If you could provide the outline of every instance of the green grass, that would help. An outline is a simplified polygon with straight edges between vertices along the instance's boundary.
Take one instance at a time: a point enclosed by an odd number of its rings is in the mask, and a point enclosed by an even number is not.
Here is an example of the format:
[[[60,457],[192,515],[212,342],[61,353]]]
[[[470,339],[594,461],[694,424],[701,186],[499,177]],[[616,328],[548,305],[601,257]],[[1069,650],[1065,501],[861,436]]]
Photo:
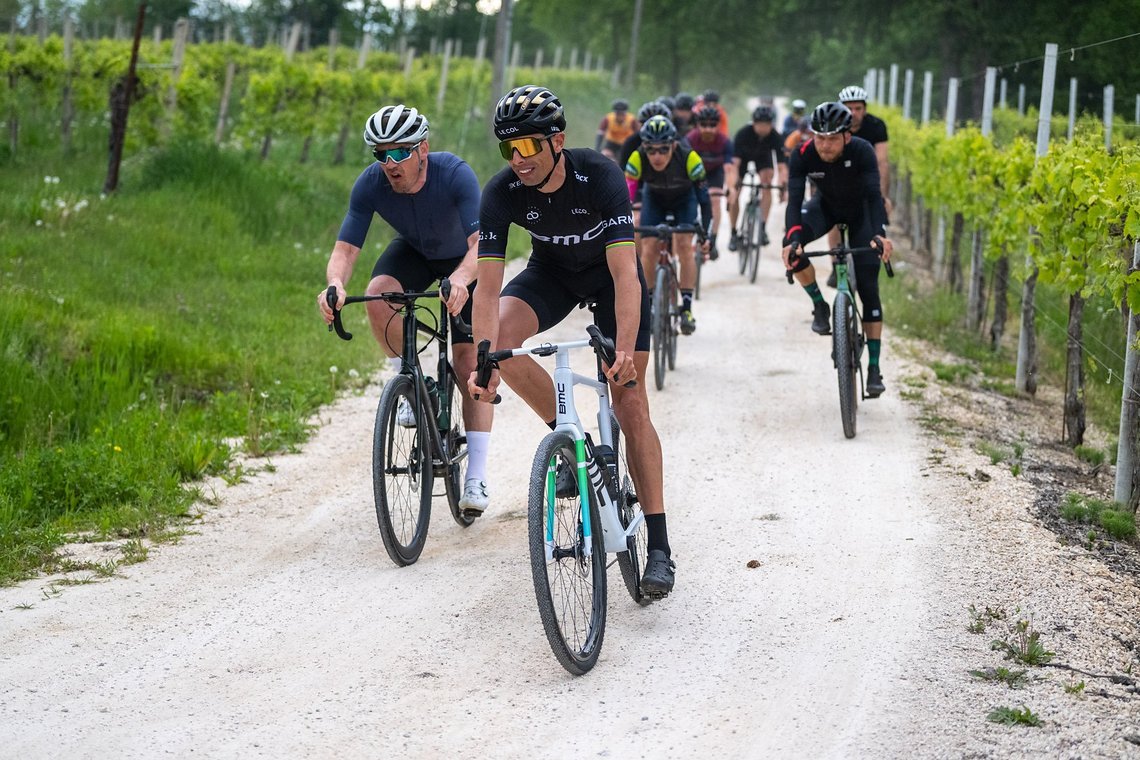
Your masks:
[[[1009,637],[991,642],[991,650],[1002,652],[1005,658],[1030,666],[1042,665],[1052,660],[1056,653],[1046,649],[1040,638],[1040,633],[1032,628],[1030,621],[1022,619],[1010,626]]]
[[[1102,528],[1108,535],[1117,540],[1130,540],[1136,537],[1135,515],[1118,503],[1106,501],[1071,492],[1067,494],[1060,508],[1061,516],[1068,521]],[[1089,530],[1089,540],[1094,541],[1096,536],[1095,532]]]
[[[969,671],[969,674],[980,680],[1003,683],[1011,689],[1017,689],[1022,688],[1028,681],[1027,670],[1011,670],[1004,667],[990,668],[988,667],[983,669]]]
[[[1078,445],[1074,448],[1074,452],[1079,459],[1094,466],[1102,465],[1106,460],[1106,450],[1099,449],[1083,445]]]
[[[101,155],[64,159],[46,154],[3,168],[5,192],[0,195],[0,337],[0,584],[21,578],[50,563],[54,548],[76,531],[140,538],[153,535],[172,519],[188,516],[194,492],[183,484],[231,469],[233,452],[225,440],[244,440],[243,449],[255,454],[292,450],[308,435],[308,415],[348,385],[359,384],[376,366],[376,348],[368,339],[344,343],[327,334],[314,305],[357,167],[321,168],[261,162],[185,142],[177,148],[133,156],[124,164],[121,193],[101,201],[98,191],[105,166]],[[389,231],[377,223],[351,285],[360,289]],[[350,329],[368,335],[362,310],[345,316]]]

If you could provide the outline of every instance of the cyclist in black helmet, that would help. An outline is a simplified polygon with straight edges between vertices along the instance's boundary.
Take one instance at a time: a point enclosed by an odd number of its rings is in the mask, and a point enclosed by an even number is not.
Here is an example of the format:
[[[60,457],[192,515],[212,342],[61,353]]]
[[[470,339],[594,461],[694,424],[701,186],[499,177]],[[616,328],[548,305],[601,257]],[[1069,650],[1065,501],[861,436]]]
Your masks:
[[[675,125],[680,135],[685,135],[696,127],[696,121],[694,110],[695,100],[692,95],[685,92],[679,92],[674,98],[674,104],[672,116]]]
[[[807,257],[791,258],[792,244],[805,245],[823,236],[836,224],[847,223],[849,230],[849,245],[863,248],[876,239],[884,262],[890,259],[894,244],[885,234],[887,217],[880,188],[876,153],[867,141],[851,135],[851,113],[842,103],[828,102],[818,105],[811,117],[812,138],[793,151],[789,166],[789,196],[786,208],[786,229],[783,252],[784,266],[793,272],[813,302],[812,330],[822,335],[829,333],[830,310],[818,287],[813,266]],[[866,391],[870,397],[881,395],[885,389],[879,365],[882,328],[882,309],[878,291],[879,257],[855,256],[854,264],[869,357]],[[817,189],[811,200],[803,204],[805,184],[809,176]]]
[[[735,183],[728,187],[728,212],[732,232],[728,247],[730,251],[737,251],[741,243],[741,235],[737,233],[737,222],[739,217],[741,188],[750,163],[754,165],[762,184],[777,184],[787,187],[787,160],[783,150],[783,139],[773,126],[776,111],[770,106],[760,105],[753,111],[751,124],[741,128],[734,137],[732,162],[735,168]],[[761,245],[769,244],[766,224],[772,202],[771,188],[762,188],[760,201]],[[779,175],[778,182],[772,183],[776,171]],[[785,192],[781,191],[781,201]]]
[[[617,359],[606,370],[615,412],[627,437],[629,461],[648,530],[648,559],[641,587],[652,596],[668,595],[675,580],[666,526],[660,441],[650,418],[645,381],[627,389],[622,384],[646,376],[650,344],[650,310],[645,281],[633,244],[633,219],[628,190],[620,169],[593,150],[564,148],[566,121],[560,101],[548,88],[529,85],[510,90],[496,105],[493,128],[508,167],[486,183],[480,208],[479,281],[473,313],[475,341],[489,340],[493,349],[520,346],[529,338],[558,324],[587,297],[597,298],[596,318],[603,333],[615,341]],[[551,378],[531,357],[516,357],[494,372],[486,389],[478,387],[472,372],[468,390],[485,400],[493,399],[501,376],[553,430],[556,399]],[[526,268],[502,289],[508,234],[512,222],[530,233],[532,252]]]

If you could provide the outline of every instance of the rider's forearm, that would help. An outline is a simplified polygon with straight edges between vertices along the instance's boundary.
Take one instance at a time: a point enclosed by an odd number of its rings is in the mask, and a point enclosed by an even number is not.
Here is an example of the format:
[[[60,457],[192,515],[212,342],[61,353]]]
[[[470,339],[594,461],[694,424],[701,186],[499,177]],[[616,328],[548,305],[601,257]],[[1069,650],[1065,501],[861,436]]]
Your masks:
[[[465,281],[469,283],[475,280],[478,270],[478,232],[469,237],[469,247],[463,259],[455,271],[455,272],[463,277]]]
[[[337,241],[330,256],[326,269],[326,284],[338,283],[343,287],[351,277],[355,262],[359,255],[361,249],[341,241]]]
[[[609,253],[609,265],[615,286],[616,348],[632,356],[635,350],[637,333],[640,325],[642,288],[637,275],[636,260],[630,251],[625,254]]]
[[[485,261],[478,264],[479,285],[475,290],[472,311],[472,331],[476,345],[484,339],[489,340],[492,350],[497,348],[497,341],[500,293],[503,279],[504,266],[502,262],[489,262]]]

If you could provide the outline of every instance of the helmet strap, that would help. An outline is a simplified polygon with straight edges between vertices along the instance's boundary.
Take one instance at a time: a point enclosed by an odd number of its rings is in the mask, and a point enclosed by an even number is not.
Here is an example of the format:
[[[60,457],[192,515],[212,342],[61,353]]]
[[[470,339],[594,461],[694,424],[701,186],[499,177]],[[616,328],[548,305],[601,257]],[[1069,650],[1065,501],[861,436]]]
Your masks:
[[[550,142],[550,146],[554,160],[551,169],[541,182],[536,185],[535,189],[540,190],[548,183],[557,167],[561,157],[561,152],[554,150],[552,142]],[[548,142],[551,138],[547,138]]]

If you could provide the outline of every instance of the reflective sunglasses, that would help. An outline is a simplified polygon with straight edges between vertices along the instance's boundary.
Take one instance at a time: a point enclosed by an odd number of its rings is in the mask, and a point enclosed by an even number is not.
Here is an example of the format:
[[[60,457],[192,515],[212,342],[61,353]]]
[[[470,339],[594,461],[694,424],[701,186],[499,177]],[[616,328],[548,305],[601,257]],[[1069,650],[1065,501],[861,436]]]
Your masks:
[[[504,160],[511,161],[514,151],[518,151],[520,157],[527,158],[535,155],[542,151],[542,143],[552,138],[548,137],[520,137],[502,141],[499,144],[500,152]]]
[[[671,148],[671,144],[665,144],[663,145],[646,145],[645,150],[646,154],[651,155],[663,155],[668,154]]]
[[[374,149],[373,154],[377,161],[381,163],[386,163],[390,159],[396,163],[400,163],[408,159],[414,153],[421,143],[416,143],[415,145],[409,146],[404,146],[387,149]]]

